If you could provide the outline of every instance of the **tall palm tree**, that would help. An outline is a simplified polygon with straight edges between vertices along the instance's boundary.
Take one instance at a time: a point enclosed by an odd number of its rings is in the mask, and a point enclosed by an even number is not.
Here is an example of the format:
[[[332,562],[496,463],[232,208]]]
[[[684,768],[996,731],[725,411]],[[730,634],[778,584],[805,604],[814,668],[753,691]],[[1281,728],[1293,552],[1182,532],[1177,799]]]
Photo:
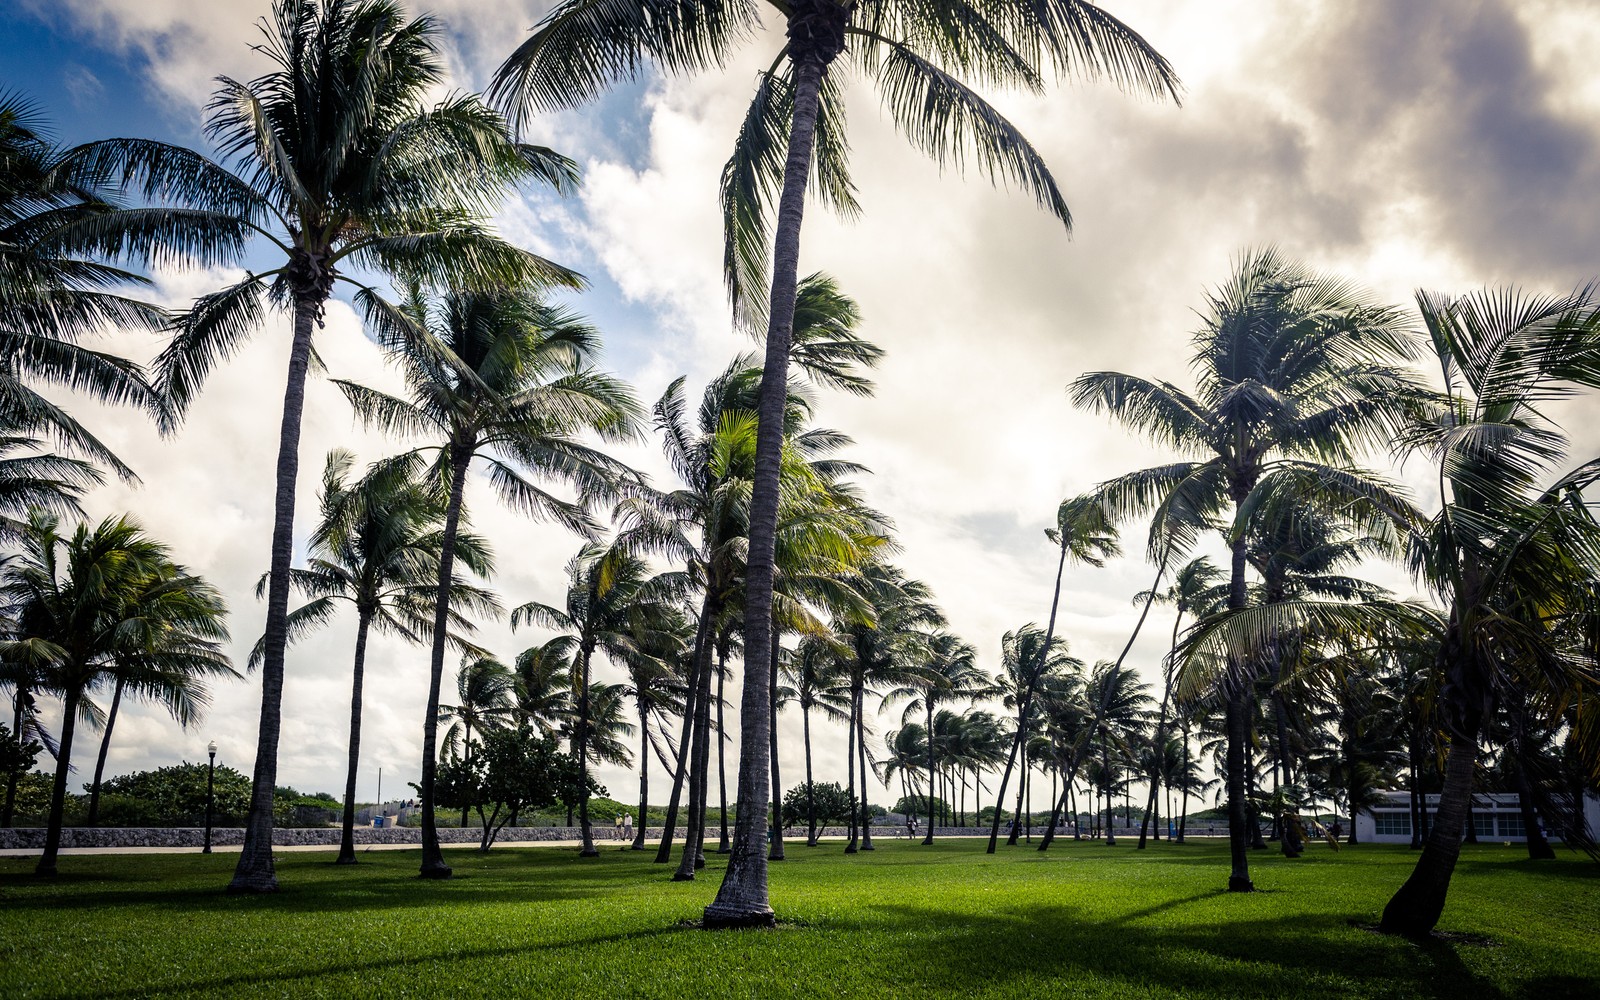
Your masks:
[[[884,697],[885,704],[902,699],[909,699],[905,708],[906,716],[919,710],[925,714],[926,723],[923,729],[926,755],[928,826],[923,845],[934,844],[934,786],[937,767],[938,742],[935,738],[935,714],[941,704],[962,700],[973,701],[990,693],[988,678],[976,664],[977,651],[971,644],[948,632],[939,629],[926,640],[926,658],[904,685],[886,693]]]
[[[356,460],[351,452],[336,448],[327,455],[319,498],[320,517],[310,536],[307,567],[291,571],[291,585],[311,599],[288,615],[289,641],[329,621],[343,603],[353,606],[357,617],[352,683],[350,730],[340,849],[335,864],[355,864],[354,830],[367,644],[372,630],[420,645],[432,627],[445,508],[436,488],[419,478],[418,461],[406,460],[379,463],[358,480],[349,479]],[[501,606],[491,593],[458,579],[452,585],[451,642],[464,649],[475,649],[461,637],[474,627],[462,612],[474,610],[498,616]],[[485,579],[493,572],[492,558],[483,540],[461,531],[455,540],[455,556],[474,574]],[[251,655],[253,667],[264,655],[264,640]],[[265,576],[258,585],[258,598],[269,582]]]
[[[1031,676],[1036,682],[1044,677],[1045,659],[1055,647],[1055,631],[1062,579],[1068,560],[1102,568],[1106,559],[1120,554],[1117,527],[1108,519],[1104,506],[1096,496],[1085,495],[1064,500],[1058,507],[1055,527],[1045,531],[1046,537],[1057,546],[1059,553],[1049,615],[1042,641],[1031,645],[1039,663],[1019,665],[1017,669]],[[1026,735],[1020,730],[1014,733],[1011,753],[1001,778],[987,851],[993,853],[997,843],[1001,810],[1010,776]],[[1019,716],[1031,718],[1031,703],[1036,690],[1029,688],[1020,693]]]
[[[393,0],[275,0],[257,49],[273,64],[266,74],[245,82],[222,77],[208,108],[207,132],[222,155],[222,164],[186,148],[143,139],[109,139],[79,147],[67,156],[77,174],[133,188],[152,205],[139,211],[148,231],[170,234],[161,259],[178,258],[209,266],[240,265],[258,242],[269,246],[275,266],[248,270],[240,281],[201,297],[175,322],[173,338],[155,362],[158,380],[170,403],[168,427],[186,410],[209,371],[236,351],[263,318],[266,305],[289,307],[292,328],[277,463],[258,745],[246,839],[230,890],[258,892],[276,888],[271,859],[272,800],[279,742],[301,417],[313,338],[337,282],[351,286],[369,324],[384,337],[404,342],[416,333],[375,290],[352,275],[372,271],[408,283],[455,287],[534,282],[576,286],[577,275],[499,239],[481,220],[497,207],[509,184],[534,177],[569,191],[576,182],[575,166],[557,153],[511,142],[503,120],[473,95],[453,94],[428,104],[444,75],[435,20],[409,17]],[[106,234],[103,249],[121,251],[130,247],[126,222]]]
[[[579,817],[583,844],[579,856],[598,857],[589,820],[587,785],[589,749],[592,741],[590,694],[593,656],[597,651],[619,664],[646,654],[647,637],[641,645],[640,628],[669,632],[677,623],[678,603],[687,582],[681,573],[651,575],[644,561],[620,545],[588,544],[567,564],[568,584],[564,608],[531,601],[513,610],[513,627],[526,622],[564,630],[576,639],[572,689],[577,711],[572,743],[580,773]]]
[[[1414,352],[1407,325],[1398,310],[1372,304],[1352,286],[1294,264],[1270,248],[1243,254],[1230,280],[1212,294],[1193,342],[1197,393],[1192,395],[1172,384],[1113,372],[1086,373],[1069,390],[1076,404],[1107,412],[1129,426],[1194,457],[1125,475],[1101,485],[1098,491],[1110,512],[1119,519],[1154,512],[1159,530],[1178,549],[1189,549],[1197,533],[1220,520],[1231,554],[1228,607],[1236,612],[1247,606],[1248,519],[1266,497],[1292,489],[1334,504],[1374,506],[1401,519],[1408,506],[1385,482],[1351,468],[1362,447],[1388,443],[1420,393],[1413,376],[1395,366]],[[1226,768],[1230,835],[1230,891],[1249,891],[1245,750],[1252,689],[1249,664],[1234,657],[1226,701],[1228,752]]]
[[[403,307],[403,324],[412,334],[390,347],[390,359],[400,367],[409,398],[393,396],[347,381],[336,381],[363,422],[394,432],[443,440],[415,450],[434,453],[433,473],[448,485],[431,652],[420,786],[423,823],[422,877],[448,878],[435,826],[433,793],[437,753],[437,721],[456,539],[463,511],[466,476],[474,461],[488,466],[490,484],[505,503],[530,516],[550,518],[587,537],[597,530],[586,504],[615,494],[620,480],[634,476],[620,463],[578,439],[588,433],[612,442],[636,436],[640,411],[630,391],[621,381],[588,366],[600,347],[597,332],[573,314],[545,303],[536,291],[524,288],[489,292],[455,292],[430,299],[414,293]],[[580,493],[577,503],[548,493],[536,480],[573,483]]]
[[[1031,623],[1003,634],[1001,642],[1002,668],[999,691],[1003,705],[1013,712],[1011,747],[1005,774],[1009,775],[1027,741],[1040,731],[1043,719],[1037,704],[1038,694],[1056,678],[1082,668],[1082,662],[1069,654],[1067,641],[1060,638],[1046,638],[1048,632]],[[999,819],[1005,802],[1006,782],[1003,776],[997,795],[995,815],[989,846],[992,853],[997,838]],[[1020,819],[1023,783],[1019,782],[1017,806],[1012,815]],[[1014,824],[1008,838],[1008,845],[1016,845],[1019,825]]]
[[[841,693],[842,681],[846,669],[842,661],[841,643],[836,637],[813,635],[801,639],[785,670],[784,680],[795,693],[795,700],[802,713],[803,743],[806,773],[808,834],[807,846],[817,846],[818,829],[814,790],[811,715],[815,710],[826,720],[844,723],[849,717],[847,697]]]
[[[779,502],[778,473],[805,193],[814,161],[823,198],[850,214],[856,206],[848,173],[840,77],[829,69],[843,55],[862,78],[874,78],[892,117],[911,142],[941,162],[962,166],[970,154],[986,176],[1018,184],[1066,225],[1071,217],[1047,165],[1017,129],[964,82],[1042,89],[1045,70],[1109,77],[1121,87],[1176,97],[1177,80],[1166,62],[1137,34],[1102,10],[1080,0],[1000,5],[902,0],[795,0],[770,5],[785,26],[784,42],[759,84],[723,178],[725,269],[736,310],[750,325],[767,329],[758,467],[751,504],[750,565],[745,606],[747,661],[768,662],[773,549]],[[615,80],[634,77],[652,59],[669,73],[691,72],[721,64],[738,44],[760,33],[759,7],[747,1],[594,4],[584,0],[566,0],[553,9],[498,71],[491,91],[511,105],[514,121],[535,108],[565,107],[594,96]],[[719,896],[707,910],[706,926],[771,925],[760,804],[768,801],[769,676],[746,669],[741,711],[741,777],[736,844]],[[776,223],[768,256],[768,212],[776,195]]]
[[[185,656],[193,636],[189,631],[171,626],[173,616],[191,613],[198,594],[208,600],[217,596],[182,567],[163,559],[145,576],[129,584],[123,598],[131,610],[125,628],[139,631],[139,637],[112,654],[105,678],[112,684],[112,699],[105,715],[90,794],[86,825],[96,825],[104,769],[122,701],[126,697],[160,704],[184,728],[199,720],[199,709],[208,701],[208,680],[218,676],[239,677],[226,661],[211,656]]]
[[[1425,934],[1434,927],[1443,909],[1471,802],[1471,790],[1481,731],[1498,706],[1525,706],[1533,718],[1559,725],[1568,705],[1592,711],[1594,704],[1573,694],[1592,689],[1600,676],[1587,642],[1571,642],[1572,623],[1586,619],[1594,581],[1600,574],[1600,535],[1579,494],[1600,475],[1600,463],[1591,461],[1551,480],[1566,454],[1566,437],[1542,415],[1547,401],[1569,393],[1571,384],[1600,385],[1600,369],[1591,346],[1600,321],[1592,289],[1566,296],[1538,297],[1501,289],[1452,298],[1419,292],[1417,301],[1443,377],[1443,404],[1422,416],[1407,439],[1437,462],[1442,508],[1413,538],[1411,565],[1446,607],[1436,658],[1426,672],[1445,745],[1444,783],[1431,829],[1414,872],[1385,907],[1380,927],[1392,933]],[[1599,772],[1600,746],[1590,746],[1588,763]],[[1574,730],[1593,731],[1586,718]]]
[[[171,563],[169,551],[129,518],[109,518],[93,528],[80,524],[70,537],[62,535],[56,516],[40,512],[30,521],[19,557],[7,566],[0,590],[7,602],[21,610],[15,638],[0,641],[0,657],[24,661],[34,666],[41,690],[61,696],[64,704],[45,846],[35,872],[55,875],[75,727],[91,690],[121,672],[127,680],[159,694],[179,721],[188,724],[206,706],[207,696],[195,677],[234,673],[222,649],[227,637],[225,605],[215,588]]]
[[[682,712],[684,676],[681,670],[682,659],[690,652],[692,624],[689,615],[681,604],[668,610],[659,624],[649,623],[636,619],[630,626],[636,649],[624,657],[627,679],[624,693],[633,699],[638,720],[640,784],[638,818],[631,849],[644,851],[649,797],[649,763],[652,752],[664,767],[671,768],[662,746],[668,741],[667,730],[671,717]]]
[[[572,712],[572,662],[576,647],[575,636],[558,635],[543,643],[532,646],[517,655],[513,668],[516,678],[515,697],[520,720],[535,728],[544,736],[551,736],[567,728]]]
[[[475,728],[480,735],[488,731],[514,727],[517,712],[514,697],[516,685],[515,675],[502,663],[480,650],[469,650],[463,656],[456,680],[457,703],[453,705],[439,704],[438,721],[449,725],[444,737],[445,743],[460,748],[462,762],[468,762],[472,759],[474,745],[472,737]],[[469,820],[468,806],[463,806],[461,826],[466,826]]]

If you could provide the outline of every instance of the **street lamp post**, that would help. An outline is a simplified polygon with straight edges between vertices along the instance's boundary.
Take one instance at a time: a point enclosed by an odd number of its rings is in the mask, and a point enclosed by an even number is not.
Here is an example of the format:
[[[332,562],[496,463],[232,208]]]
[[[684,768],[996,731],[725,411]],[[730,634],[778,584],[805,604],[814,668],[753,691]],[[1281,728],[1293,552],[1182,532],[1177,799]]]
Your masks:
[[[208,854],[212,853],[212,836],[214,789],[214,774],[217,743],[213,740],[208,743],[208,754],[209,758],[208,771],[207,794],[205,829],[203,853]]]

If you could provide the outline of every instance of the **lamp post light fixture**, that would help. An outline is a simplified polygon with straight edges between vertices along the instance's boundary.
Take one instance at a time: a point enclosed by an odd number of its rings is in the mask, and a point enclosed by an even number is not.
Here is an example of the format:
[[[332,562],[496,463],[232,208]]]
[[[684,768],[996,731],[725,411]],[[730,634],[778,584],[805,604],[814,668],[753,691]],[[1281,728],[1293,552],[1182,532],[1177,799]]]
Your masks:
[[[212,853],[212,836],[214,789],[214,773],[217,750],[217,743],[213,740],[208,743],[208,754],[209,758],[208,771],[206,815],[203,853],[208,854]]]

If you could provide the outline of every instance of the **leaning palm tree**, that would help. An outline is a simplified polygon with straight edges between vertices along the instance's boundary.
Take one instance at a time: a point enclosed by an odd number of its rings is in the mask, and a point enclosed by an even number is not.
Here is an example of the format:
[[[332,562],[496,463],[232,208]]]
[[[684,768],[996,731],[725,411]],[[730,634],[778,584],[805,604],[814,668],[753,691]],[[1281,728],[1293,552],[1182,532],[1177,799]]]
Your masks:
[[[1124,475],[1101,485],[1097,492],[1116,519],[1155,514],[1152,538],[1163,538],[1162,554],[1189,549],[1198,533],[1219,522],[1231,551],[1228,608],[1237,611],[1247,606],[1247,528],[1252,514],[1271,496],[1289,491],[1333,505],[1366,509],[1374,522],[1387,515],[1404,524],[1411,510],[1400,495],[1377,477],[1352,468],[1361,449],[1390,442],[1420,394],[1414,376],[1396,366],[1415,351],[1408,327],[1399,310],[1373,304],[1348,283],[1309,271],[1270,248],[1242,255],[1231,279],[1211,295],[1193,344],[1197,393],[1191,395],[1173,384],[1114,372],[1085,373],[1069,389],[1076,404],[1105,411],[1135,429],[1188,454],[1184,460]],[[1249,891],[1245,757],[1252,687],[1249,663],[1234,656],[1226,700],[1228,801],[1231,857],[1230,891]]]
[[[0,426],[7,435],[32,436],[109,468],[127,480],[136,477],[91,431],[34,388],[40,383],[81,391],[102,402],[131,404],[159,417],[165,404],[136,363],[83,346],[84,338],[108,326],[156,332],[166,325],[163,310],[118,293],[121,285],[148,285],[148,280],[98,259],[107,234],[114,233],[152,251],[167,245],[170,234],[144,229],[136,213],[120,213],[94,177],[70,177],[38,105],[16,93],[0,92]],[[43,456],[58,463],[78,486],[98,483],[98,474],[80,460]],[[12,506],[18,517],[26,517],[26,507]]]
[[[88,709],[89,691],[120,673],[145,689],[158,692],[181,722],[188,724],[208,701],[202,687],[178,678],[233,673],[222,647],[228,637],[224,602],[215,588],[170,562],[169,550],[128,518],[108,518],[97,526],[79,525],[70,537],[62,535],[56,516],[40,512],[30,522],[19,557],[8,566],[0,587],[5,602],[21,610],[14,637],[0,642],[0,658],[24,661],[33,667],[40,690],[60,696],[64,702],[45,846],[35,872],[55,875],[75,725]]]
[[[437,491],[418,477],[417,461],[380,462],[358,481],[348,479],[356,459],[350,452],[337,448],[327,456],[319,498],[320,518],[310,537],[308,566],[291,571],[292,586],[311,599],[288,615],[290,641],[331,619],[343,603],[353,607],[357,616],[352,685],[350,729],[340,851],[335,864],[355,864],[354,831],[367,645],[370,632],[398,637],[410,643],[422,643],[432,624],[444,505]],[[492,574],[492,560],[486,545],[474,535],[458,532],[454,552],[463,565],[481,579]],[[499,615],[501,606],[491,593],[458,579],[452,586],[451,601],[455,608]],[[464,648],[474,648],[461,637],[474,626],[458,609],[451,613],[451,642]],[[252,666],[264,655],[264,641],[252,654]],[[269,581],[264,576],[258,587],[258,598]]]
[[[455,287],[535,281],[576,286],[577,275],[499,239],[483,222],[513,182],[536,177],[567,191],[577,182],[573,163],[549,150],[512,143],[502,119],[473,95],[453,94],[427,104],[443,77],[435,20],[411,18],[392,0],[275,0],[257,48],[273,65],[265,75],[244,82],[222,77],[210,105],[206,130],[231,168],[186,148],[140,139],[107,139],[74,149],[66,159],[77,175],[129,187],[152,203],[140,214],[148,231],[168,234],[167,250],[155,257],[215,266],[253,264],[240,281],[199,298],[175,323],[173,339],[155,363],[169,405],[169,428],[196,396],[205,377],[261,325],[267,305],[287,307],[293,318],[279,439],[262,678],[263,695],[249,820],[231,891],[272,891],[276,885],[271,856],[272,802],[280,734],[298,452],[306,377],[312,364],[313,338],[337,283],[346,283],[375,331],[403,341],[416,332],[356,273],[375,272],[406,282]],[[101,249],[120,252],[133,247],[126,221],[107,229]],[[258,242],[276,259],[258,268],[251,253]]]
[[[597,331],[573,314],[545,303],[536,291],[524,288],[490,292],[455,292],[431,299],[412,293],[396,321],[411,333],[391,346],[390,359],[401,368],[409,398],[396,397],[348,381],[336,381],[363,422],[397,433],[443,439],[415,450],[434,453],[433,474],[448,484],[432,638],[429,694],[425,712],[421,781],[424,878],[448,878],[435,827],[433,796],[437,749],[437,722],[456,540],[463,511],[466,476],[474,461],[488,466],[490,483],[504,502],[527,515],[549,518],[581,534],[592,535],[597,528],[586,507],[591,500],[615,495],[620,481],[634,476],[625,466],[578,439],[589,432],[611,442],[635,436],[640,410],[625,384],[588,366],[600,347]],[[547,493],[536,480],[574,483],[580,494],[576,502]]]
[[[772,67],[762,74],[732,157],[724,169],[725,269],[736,311],[752,327],[767,326],[758,466],[751,505],[750,568],[746,581],[747,663],[769,662],[773,547],[779,500],[778,471],[805,194],[814,161],[823,198],[850,214],[856,207],[847,165],[840,75],[829,70],[842,55],[861,77],[875,79],[892,117],[912,142],[940,162],[963,166],[970,154],[987,177],[1015,182],[1066,225],[1071,218],[1049,168],[1017,128],[962,81],[1041,90],[1047,70],[1112,78],[1118,85],[1156,95],[1176,95],[1177,81],[1169,66],[1139,35],[1101,9],[1080,0],[1000,5],[896,0],[798,0],[772,4],[786,31]],[[738,44],[760,33],[759,6],[749,1],[597,3],[567,0],[556,7],[498,71],[491,91],[511,106],[514,121],[536,108],[564,107],[595,96],[616,79],[634,77],[651,58],[669,72],[689,72],[719,65]],[[735,849],[717,900],[707,909],[706,926],[770,925],[761,803],[768,801],[770,674],[746,669],[741,712],[741,773]],[[768,256],[768,214],[775,199],[777,223]]]

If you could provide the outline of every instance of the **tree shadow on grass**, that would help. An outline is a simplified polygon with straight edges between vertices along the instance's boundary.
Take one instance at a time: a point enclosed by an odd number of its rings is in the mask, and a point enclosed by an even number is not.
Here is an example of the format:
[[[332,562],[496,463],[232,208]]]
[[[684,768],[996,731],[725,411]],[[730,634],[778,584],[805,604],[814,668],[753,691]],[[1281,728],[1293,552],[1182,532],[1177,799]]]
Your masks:
[[[654,938],[669,934],[687,932],[676,926],[663,926],[579,939],[488,948],[448,950],[379,960],[336,963],[301,969],[229,974],[208,979],[203,977],[190,978],[179,984],[157,988],[147,983],[119,990],[97,991],[95,995],[101,998],[143,997],[168,992],[201,993],[224,991],[241,995],[250,995],[273,984],[285,984],[324,977],[351,974],[378,975],[400,973],[409,968],[424,967],[433,963],[505,958],[543,951],[555,951]],[[59,996],[58,1000],[76,1000],[82,993],[70,992]]]
[[[1059,982],[1067,993],[1075,983],[1103,982],[1109,991],[1129,995],[1185,995],[1223,998],[1349,995],[1365,997],[1504,998],[1497,985],[1471,972],[1452,945],[1433,941],[1420,945],[1375,935],[1362,941],[1343,918],[1333,915],[1298,916],[1293,919],[1230,920],[1216,925],[1191,924],[1129,927],[1128,922],[1211,897],[1206,894],[1099,921],[1060,906],[976,915],[885,904],[871,907],[917,926],[938,926],[941,933],[912,940],[906,947],[905,968],[927,978],[927,984],[957,995],[1002,992],[1007,984],[1037,996],[1043,983]]]

